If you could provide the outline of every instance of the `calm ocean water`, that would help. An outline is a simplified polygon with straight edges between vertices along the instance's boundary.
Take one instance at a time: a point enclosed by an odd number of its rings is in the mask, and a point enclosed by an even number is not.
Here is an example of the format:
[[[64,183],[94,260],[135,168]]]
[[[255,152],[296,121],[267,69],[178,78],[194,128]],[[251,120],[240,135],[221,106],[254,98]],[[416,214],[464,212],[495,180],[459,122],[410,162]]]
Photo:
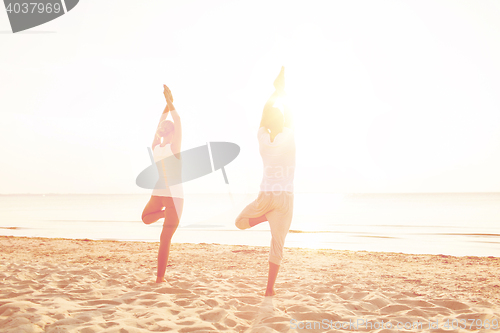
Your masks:
[[[456,194],[353,194],[343,195],[323,193],[295,194],[295,208],[291,231],[287,237],[286,246],[294,247],[414,253],[483,256],[500,256],[500,193]],[[0,195],[0,235],[20,236],[158,241],[162,222],[147,226],[141,222],[140,217],[149,195]],[[264,223],[250,230],[240,231],[234,225],[234,219],[245,205],[252,201],[257,195],[227,194],[196,194],[186,196],[180,227],[174,236],[173,242],[268,245],[271,237],[268,224]]]

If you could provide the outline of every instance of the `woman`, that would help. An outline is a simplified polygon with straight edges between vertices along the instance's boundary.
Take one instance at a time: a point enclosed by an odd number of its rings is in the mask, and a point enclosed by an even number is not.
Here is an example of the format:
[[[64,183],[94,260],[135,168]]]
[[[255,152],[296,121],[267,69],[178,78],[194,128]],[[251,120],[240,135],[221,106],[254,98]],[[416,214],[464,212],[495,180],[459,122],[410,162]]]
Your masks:
[[[257,199],[246,207],[237,218],[235,224],[240,229],[247,229],[265,221],[269,221],[272,236],[269,260],[269,270],[267,286],[265,296],[275,296],[274,286],[283,256],[284,241],[290,227],[293,213],[293,182],[295,166],[295,149],[294,132],[292,128],[292,119],[290,111],[284,102],[284,115],[274,105],[278,97],[285,95],[284,67],[274,82],[275,91],[265,105],[258,133],[259,147],[264,166],[263,179],[261,183],[260,192]]]
[[[156,283],[166,282],[165,273],[169,254],[171,239],[178,226],[183,207],[183,192],[182,183],[177,185],[169,186],[166,176],[161,176],[166,173],[161,167],[165,168],[164,159],[168,157],[180,159],[180,155],[182,135],[181,123],[180,118],[173,104],[173,98],[170,89],[164,84],[164,94],[167,104],[163,112],[158,125],[152,145],[154,159],[159,169],[160,178],[142,214],[142,221],[146,224],[151,224],[164,217],[164,222],[160,240],[160,245],[158,255],[158,262]],[[169,112],[171,113],[173,122],[166,119]]]

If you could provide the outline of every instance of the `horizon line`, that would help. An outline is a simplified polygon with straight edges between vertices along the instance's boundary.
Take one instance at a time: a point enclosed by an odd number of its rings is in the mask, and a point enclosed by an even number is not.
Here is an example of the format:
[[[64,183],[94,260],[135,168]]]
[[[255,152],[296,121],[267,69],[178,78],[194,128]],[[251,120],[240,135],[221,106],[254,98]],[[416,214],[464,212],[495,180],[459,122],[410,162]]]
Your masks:
[[[294,192],[294,194],[336,194],[340,195],[345,194],[409,194],[500,194],[500,191],[487,191],[479,192],[475,191],[467,192],[333,192],[321,191],[317,192],[309,191],[301,191],[299,192]],[[67,192],[65,193],[61,192],[59,193],[56,192],[52,193],[0,193],[0,196],[27,196],[50,195],[152,195],[149,193],[73,193]],[[226,192],[200,192],[188,193],[188,195],[195,194],[195,195],[204,194],[210,195],[225,194],[254,194],[260,191],[255,191],[253,192],[234,192],[230,193]]]

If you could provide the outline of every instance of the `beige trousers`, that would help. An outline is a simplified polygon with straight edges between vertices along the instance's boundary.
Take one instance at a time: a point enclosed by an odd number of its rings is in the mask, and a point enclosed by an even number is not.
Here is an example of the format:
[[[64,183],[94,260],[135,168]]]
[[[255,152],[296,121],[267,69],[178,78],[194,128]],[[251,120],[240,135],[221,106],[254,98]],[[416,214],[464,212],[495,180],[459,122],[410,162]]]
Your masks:
[[[274,192],[260,192],[257,199],[244,208],[237,218],[235,223],[240,229],[242,225],[249,225],[248,219],[255,218],[265,215],[270,225],[272,237],[270,249],[269,261],[279,266],[283,257],[283,251],[285,239],[291,224],[293,212],[293,203],[294,197],[293,193],[283,191],[278,193]]]

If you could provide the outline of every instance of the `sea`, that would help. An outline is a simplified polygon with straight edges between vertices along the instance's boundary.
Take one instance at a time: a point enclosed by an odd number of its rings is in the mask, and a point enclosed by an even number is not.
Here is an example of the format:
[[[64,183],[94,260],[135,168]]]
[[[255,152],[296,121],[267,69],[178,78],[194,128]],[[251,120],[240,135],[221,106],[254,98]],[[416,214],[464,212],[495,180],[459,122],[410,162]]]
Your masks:
[[[437,254],[459,256],[500,256],[500,193],[402,194],[346,194],[324,193],[296,193],[292,225],[286,240],[286,247],[364,251],[395,252],[414,254]],[[142,211],[150,196],[143,194],[122,194],[118,195],[98,194],[47,194],[43,195],[0,195],[0,235],[11,236],[155,242],[159,241],[163,220],[150,225],[143,224],[141,220]],[[227,194],[186,194],[184,208],[180,224],[173,238],[174,243],[209,243],[239,245],[269,246],[271,238],[268,222],[247,230],[239,230],[234,225],[235,218],[244,207],[256,198],[257,194]]]

